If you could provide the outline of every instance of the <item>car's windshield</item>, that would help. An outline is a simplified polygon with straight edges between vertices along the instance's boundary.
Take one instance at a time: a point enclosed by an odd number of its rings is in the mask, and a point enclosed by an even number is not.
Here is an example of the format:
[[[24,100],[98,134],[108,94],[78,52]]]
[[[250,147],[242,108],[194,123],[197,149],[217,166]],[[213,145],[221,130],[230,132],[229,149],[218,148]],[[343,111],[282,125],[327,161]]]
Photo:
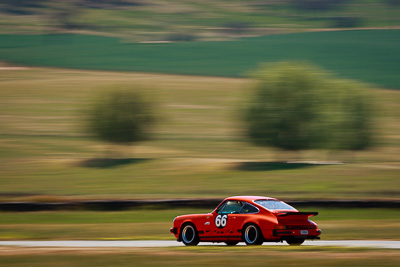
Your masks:
[[[277,200],[269,200],[263,199],[265,200],[257,200],[254,202],[266,208],[267,209],[272,211],[277,210],[291,210],[296,211],[296,209],[295,209],[289,205],[281,201]]]

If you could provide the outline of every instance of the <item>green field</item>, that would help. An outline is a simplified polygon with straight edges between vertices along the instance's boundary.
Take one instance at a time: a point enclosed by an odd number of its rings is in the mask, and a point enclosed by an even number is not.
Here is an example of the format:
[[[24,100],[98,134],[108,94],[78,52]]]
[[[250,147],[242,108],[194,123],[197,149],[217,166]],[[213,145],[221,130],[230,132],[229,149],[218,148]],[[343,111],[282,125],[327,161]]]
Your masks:
[[[397,266],[400,257],[398,251],[380,250],[382,251],[361,250],[355,249],[351,250],[310,248],[302,250],[288,247],[275,249],[261,247],[257,248],[240,247],[230,248],[204,248],[178,249],[108,249],[64,249],[56,248],[20,249],[6,248],[0,251],[0,259],[5,266],[26,266],[27,262],[31,266],[77,266],[147,266],[216,266],[264,266],[268,265],[277,266],[362,266]]]
[[[398,251],[383,250],[377,251],[369,250],[329,248],[302,248],[282,247],[278,248],[264,247],[216,247],[199,247],[197,248],[155,249],[112,249],[108,248],[96,249],[30,248],[6,248],[0,249],[0,258],[3,266],[38,266],[122,266],[189,266],[295,266],[341,266],[376,266],[393,267],[398,266],[400,256]]]
[[[270,149],[252,146],[243,136],[239,110],[248,97],[251,80],[241,79],[84,71],[55,69],[32,69],[20,70],[0,70],[0,122],[1,126],[0,141],[0,199],[4,201],[17,200],[49,201],[67,199],[146,198],[224,197],[235,195],[263,195],[277,197],[283,200],[330,198],[328,199],[372,199],[376,198],[399,199],[400,147],[399,137],[400,123],[400,92],[393,90],[377,90],[373,92],[379,101],[376,146],[370,150],[356,153],[317,151],[305,151],[297,153],[283,153]],[[154,140],[109,152],[106,144],[92,139],[85,133],[83,126],[84,111],[88,102],[99,92],[112,88],[117,84],[140,88],[153,97],[160,118],[153,132]],[[286,164],[287,160],[305,161],[312,160],[349,162],[341,165]]]
[[[0,240],[174,240],[174,236],[169,232],[174,218],[179,215],[197,213],[208,213],[213,209],[164,209],[158,210],[148,207],[122,211],[111,212],[79,211],[35,212],[16,213],[10,212],[0,212]],[[323,231],[321,238],[327,240],[361,239],[400,240],[400,211],[396,209],[357,209],[353,208],[347,209],[323,208],[309,207],[298,209],[302,211],[318,211],[319,215],[312,218]]]
[[[246,76],[262,62],[273,62],[285,60],[304,60],[317,64],[341,77],[355,79],[376,84],[386,88],[396,89],[400,88],[400,77],[398,73],[400,66],[400,30],[360,30],[352,31],[317,32],[293,34],[274,35],[250,38],[243,38],[235,41],[195,42],[151,44],[130,43],[123,39],[111,37],[66,34],[46,35],[0,35],[0,59],[7,61],[25,65],[58,67],[65,68],[143,72],[195,75],[241,77]]]

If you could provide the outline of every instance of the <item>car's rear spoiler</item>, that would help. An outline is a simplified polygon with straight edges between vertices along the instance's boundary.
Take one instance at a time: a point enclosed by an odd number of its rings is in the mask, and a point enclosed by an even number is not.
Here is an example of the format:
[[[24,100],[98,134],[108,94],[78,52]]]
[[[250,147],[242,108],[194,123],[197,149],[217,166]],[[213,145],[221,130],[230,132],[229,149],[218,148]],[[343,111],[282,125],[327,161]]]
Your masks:
[[[315,216],[319,214],[318,212],[285,212],[277,214],[277,215],[281,217],[286,216],[290,216],[288,215],[293,216],[291,215],[298,216],[309,216],[307,217]]]

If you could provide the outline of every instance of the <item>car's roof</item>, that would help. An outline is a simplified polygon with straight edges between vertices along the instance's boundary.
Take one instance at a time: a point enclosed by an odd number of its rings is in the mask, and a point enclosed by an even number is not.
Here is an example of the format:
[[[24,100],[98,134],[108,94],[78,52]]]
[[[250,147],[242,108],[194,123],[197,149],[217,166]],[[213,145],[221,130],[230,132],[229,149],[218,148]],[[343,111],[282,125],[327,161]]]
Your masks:
[[[232,200],[247,201],[251,201],[263,199],[272,200],[276,200],[276,198],[267,197],[263,196],[234,196],[226,198],[226,200]]]

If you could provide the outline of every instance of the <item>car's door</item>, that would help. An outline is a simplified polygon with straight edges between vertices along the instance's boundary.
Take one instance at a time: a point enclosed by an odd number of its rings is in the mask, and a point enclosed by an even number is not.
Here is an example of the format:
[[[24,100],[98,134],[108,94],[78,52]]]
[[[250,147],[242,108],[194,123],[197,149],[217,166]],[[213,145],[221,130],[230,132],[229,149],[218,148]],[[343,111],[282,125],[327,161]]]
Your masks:
[[[228,238],[235,234],[234,230],[234,219],[233,219],[235,215],[239,214],[243,204],[241,201],[232,200],[228,200],[219,207],[216,211],[212,213],[212,218],[209,219],[210,225],[210,231],[209,236],[217,239],[220,241],[228,240]]]

